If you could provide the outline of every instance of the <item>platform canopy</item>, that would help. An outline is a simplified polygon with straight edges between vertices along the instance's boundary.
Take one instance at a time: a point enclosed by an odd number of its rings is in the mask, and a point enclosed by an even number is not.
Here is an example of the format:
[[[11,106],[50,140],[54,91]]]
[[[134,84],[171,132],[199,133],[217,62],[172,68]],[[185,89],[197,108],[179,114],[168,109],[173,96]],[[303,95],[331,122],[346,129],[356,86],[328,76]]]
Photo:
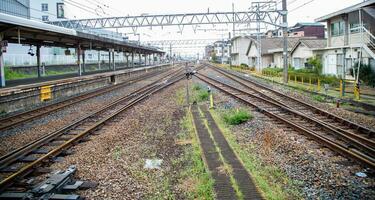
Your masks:
[[[3,36],[2,40],[6,40],[10,43],[16,43],[33,45],[50,46],[69,48],[77,48],[80,44],[82,49],[104,50],[113,49],[116,51],[129,52],[135,52],[145,54],[163,54],[164,52],[156,48],[134,44],[129,42],[112,39],[92,34],[82,32],[75,30],[52,25],[37,21],[19,17],[2,13],[0,13],[0,32]]]

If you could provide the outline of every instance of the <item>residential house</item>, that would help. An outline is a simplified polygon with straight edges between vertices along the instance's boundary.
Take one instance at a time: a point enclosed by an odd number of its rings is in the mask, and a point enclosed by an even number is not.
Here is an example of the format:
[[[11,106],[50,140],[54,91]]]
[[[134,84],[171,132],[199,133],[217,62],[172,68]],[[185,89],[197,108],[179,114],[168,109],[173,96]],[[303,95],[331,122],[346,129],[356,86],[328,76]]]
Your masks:
[[[288,29],[288,36],[291,37],[310,37],[321,38],[325,38],[325,29],[324,24],[318,23],[304,22],[302,23],[298,23]]]
[[[338,11],[316,19],[317,22],[327,22],[327,46],[322,56],[323,64],[323,73],[342,76],[349,73],[352,68],[352,66],[360,60],[362,62],[371,66],[375,69],[375,36],[375,0],[369,0]]]
[[[205,45],[205,50],[204,59],[209,60],[211,60],[212,57],[214,52],[214,46],[212,45],[207,45],[206,47]]]
[[[261,59],[260,68],[257,68],[257,70],[260,70],[267,67],[283,67],[283,38],[276,37],[274,38],[263,38],[262,37],[260,47],[261,45]],[[258,47],[257,40],[253,39],[252,39],[248,48],[246,52],[246,54],[248,57],[249,61],[249,65],[252,66],[257,67],[257,58],[259,54],[258,51]],[[292,49],[295,45],[298,42],[299,38],[288,38],[288,53],[289,51],[288,60],[289,64],[291,60],[290,57],[290,53]]]
[[[229,61],[229,56],[230,58],[229,51],[229,47],[230,49],[229,42],[227,41],[222,40],[220,41],[216,41],[213,46],[213,52],[215,56],[215,61],[221,63],[228,63]]]
[[[313,22],[300,22],[291,27],[288,28],[288,37],[308,37],[321,38],[325,38],[325,29],[324,24]],[[265,33],[266,37],[270,38],[275,37],[283,37],[283,33],[281,28],[274,30],[269,30]]]
[[[236,65],[245,64],[249,65],[249,60],[246,54],[246,52],[248,48],[251,41],[251,37],[249,36],[236,36],[231,39],[231,53],[232,65]]]
[[[323,50],[327,45],[327,40],[325,39],[300,39],[292,49],[291,52],[291,60],[292,60],[291,64],[294,68],[299,69],[303,68],[308,67],[308,60],[313,57],[317,57],[321,59],[324,50]]]

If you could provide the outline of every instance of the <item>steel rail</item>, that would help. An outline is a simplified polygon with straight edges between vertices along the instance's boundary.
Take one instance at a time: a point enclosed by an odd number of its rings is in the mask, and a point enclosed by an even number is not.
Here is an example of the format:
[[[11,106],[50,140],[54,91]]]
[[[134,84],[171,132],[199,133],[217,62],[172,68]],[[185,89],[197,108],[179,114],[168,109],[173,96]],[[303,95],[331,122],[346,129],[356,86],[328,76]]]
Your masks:
[[[102,126],[108,121],[129,108],[141,101],[145,99],[154,93],[161,90],[182,79],[185,75],[176,75],[177,73],[173,75],[177,77],[170,78],[165,81],[160,83],[159,81],[149,84],[146,89],[143,90],[140,94],[129,101],[128,103],[109,115],[89,126],[84,128],[85,129],[72,138],[71,138],[60,145],[56,148],[44,155],[40,157],[36,160],[24,166],[9,176],[8,176],[0,182],[0,188],[2,189],[5,187],[10,185],[12,181],[13,181],[17,178],[23,177],[29,173],[45,160],[49,159],[59,154],[64,150],[72,146],[75,142],[79,141],[90,133],[96,130],[101,126]]]
[[[250,96],[252,95],[248,92],[225,83],[219,81],[197,73],[196,77],[205,82],[213,86],[227,94],[236,98],[255,108],[259,111],[263,113],[272,118],[276,119],[285,123],[289,125],[299,131],[300,131],[307,136],[312,138],[320,143],[345,157],[348,157],[374,169],[375,167],[375,163],[374,158],[367,155],[361,152],[356,149],[351,148],[337,142],[325,136],[323,136],[301,125],[286,118],[276,114],[264,108],[245,98],[239,95]],[[255,98],[262,98],[257,96],[252,96]],[[267,101],[267,100],[263,98],[263,101]],[[237,93],[232,92],[236,91]],[[284,107],[283,109],[288,108]]]
[[[312,109],[315,110],[316,113],[327,116],[329,118],[331,118],[340,123],[347,126],[352,127],[364,134],[368,134],[371,139],[375,136],[375,130],[370,129],[366,127],[343,118],[336,115],[328,112],[315,106],[308,103],[295,98],[295,97],[288,96],[276,90],[259,83],[234,73],[228,70],[222,69],[219,68],[211,65],[212,64],[207,64],[210,68],[219,70],[230,74],[238,78],[251,83],[257,86],[270,91],[285,98],[292,100]]]
[[[111,85],[100,89],[84,93],[80,95],[71,97],[62,101],[61,101],[41,107],[20,113],[4,118],[0,119],[0,132],[7,129],[12,128],[17,125],[29,121],[56,111],[71,105],[96,97],[123,87],[125,87],[133,83],[153,76],[160,72],[154,72],[150,74],[145,74],[144,76],[138,77],[133,78],[128,81],[115,85]]]
[[[319,121],[319,123],[321,123],[334,129],[336,129],[332,131],[336,132],[338,131],[345,135],[344,138],[349,137],[354,139],[370,147],[371,147],[370,151],[374,156],[375,154],[375,141],[357,134],[354,134],[356,133],[344,129],[333,125],[322,120],[316,118],[312,116],[306,116],[304,113],[300,112],[303,116],[304,115],[307,120]],[[237,76],[233,75],[228,72],[215,68],[210,68],[212,69],[234,81],[238,83],[255,92],[265,98],[276,103],[281,104],[281,105],[290,108],[288,109],[293,109],[299,112],[299,111],[294,108],[289,106],[284,103],[280,102],[258,90],[258,88],[255,88],[247,84],[250,82],[251,84],[252,82],[244,80]],[[301,103],[302,104],[303,102],[292,97],[287,96],[283,94],[281,96],[293,101],[297,100],[297,103]],[[310,104],[305,103],[309,106]],[[307,107],[313,109],[315,108]],[[357,141],[355,143],[358,145]],[[276,93],[277,95],[280,93]]]
[[[101,107],[92,113],[90,113],[61,128],[53,132],[49,133],[44,136],[25,145],[7,154],[0,157],[0,169],[2,169],[19,158],[30,152],[30,151],[59,136],[62,135],[70,129],[71,129],[88,119],[111,108],[121,102],[126,101],[133,97],[134,95],[142,92],[152,85],[162,80],[168,76],[172,76],[178,73],[182,70],[180,68],[179,70],[171,72],[159,79],[129,94],[119,98],[107,105]]]

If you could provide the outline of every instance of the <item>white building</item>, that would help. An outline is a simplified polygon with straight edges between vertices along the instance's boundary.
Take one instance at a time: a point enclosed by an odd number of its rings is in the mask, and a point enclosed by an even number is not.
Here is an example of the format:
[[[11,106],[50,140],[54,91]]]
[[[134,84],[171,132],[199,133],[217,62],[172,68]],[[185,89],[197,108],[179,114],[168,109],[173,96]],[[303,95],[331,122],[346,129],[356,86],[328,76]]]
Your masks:
[[[360,60],[364,63],[370,65],[375,70],[375,11],[375,0],[369,0],[338,11],[316,19],[319,22],[326,22],[328,30],[327,46],[324,50],[322,57],[323,65],[323,73],[341,76],[345,74],[349,74],[352,69],[352,66]]]
[[[234,65],[238,66],[242,64],[250,65],[249,64],[249,60],[246,54],[246,53],[251,41],[251,37],[249,36],[236,36],[231,39],[231,53],[232,65]]]
[[[230,55],[229,54],[229,50],[230,46],[228,44],[230,43],[226,41],[216,41],[213,46],[213,52],[216,58],[216,62],[223,63],[228,63]]]
[[[322,58],[323,51],[322,49],[326,47],[327,43],[326,39],[300,39],[297,44],[292,48],[291,53],[292,66],[297,69],[301,69],[306,67],[308,62],[310,58],[316,57],[320,59]]]

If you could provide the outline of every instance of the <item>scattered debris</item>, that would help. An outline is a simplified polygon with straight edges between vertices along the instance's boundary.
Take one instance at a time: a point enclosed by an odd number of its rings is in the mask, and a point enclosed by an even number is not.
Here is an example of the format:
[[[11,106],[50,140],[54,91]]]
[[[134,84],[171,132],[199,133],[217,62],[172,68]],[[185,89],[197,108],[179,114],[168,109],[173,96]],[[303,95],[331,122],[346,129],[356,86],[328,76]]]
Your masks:
[[[0,195],[0,199],[68,199],[73,200],[77,199],[82,199],[80,195],[72,194],[73,191],[81,189],[86,189],[91,188],[97,186],[88,182],[73,180],[73,176],[77,170],[76,166],[72,165],[67,170],[63,171],[58,171],[49,176],[48,179],[38,184],[30,190],[25,192],[19,192],[15,191],[5,192]],[[90,188],[86,186],[91,185]]]
[[[364,178],[367,177],[367,174],[362,172],[358,172],[354,174],[356,175],[356,176]]]
[[[162,165],[162,160],[160,159],[146,159],[146,161],[144,167],[146,169],[160,169],[161,163]]]

